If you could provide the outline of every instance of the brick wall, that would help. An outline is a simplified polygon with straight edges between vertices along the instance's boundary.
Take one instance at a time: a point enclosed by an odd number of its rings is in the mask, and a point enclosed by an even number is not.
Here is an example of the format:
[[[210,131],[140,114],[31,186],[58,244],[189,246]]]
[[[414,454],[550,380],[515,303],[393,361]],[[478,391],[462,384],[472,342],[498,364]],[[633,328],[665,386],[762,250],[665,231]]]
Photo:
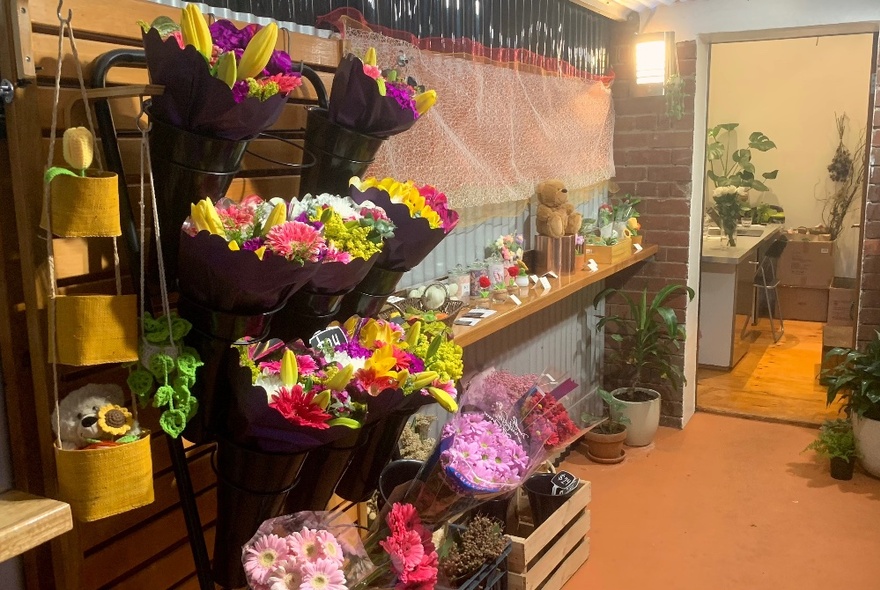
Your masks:
[[[633,96],[635,23],[621,23],[615,32],[612,48],[612,63],[616,76],[612,91],[616,116],[614,142],[614,157],[620,194],[631,193],[643,199],[639,209],[645,242],[661,246],[654,262],[638,266],[608,282],[608,286],[620,288],[634,294],[647,287],[650,297],[665,285],[673,283],[684,284],[687,277],[694,120],[694,99],[696,56],[696,43],[692,41],[677,44],[679,72],[685,80],[685,111],[681,121],[666,117],[666,99],[662,96],[641,97]],[[680,426],[683,414],[681,389],[674,391],[658,383],[656,388],[662,393],[662,424]],[[668,305],[678,311],[679,320],[683,322],[687,300],[683,294],[668,301]],[[627,313],[620,303],[609,300],[606,313]],[[626,384],[615,380],[613,373],[606,372],[605,386],[612,387]],[[606,334],[606,350],[612,350],[618,345]]]
[[[858,323],[856,338],[860,349],[873,339],[875,330],[880,330],[880,88],[875,86],[873,120],[872,124],[870,162],[867,201],[864,214],[863,253],[861,264],[861,276]]]

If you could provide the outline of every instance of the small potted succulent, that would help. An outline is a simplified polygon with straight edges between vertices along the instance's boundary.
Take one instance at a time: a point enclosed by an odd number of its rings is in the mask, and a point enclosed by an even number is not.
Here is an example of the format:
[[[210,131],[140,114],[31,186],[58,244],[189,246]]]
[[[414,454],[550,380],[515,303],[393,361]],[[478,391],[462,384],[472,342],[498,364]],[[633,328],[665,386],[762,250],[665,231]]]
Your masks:
[[[599,420],[603,420],[598,426],[586,432],[582,439],[581,448],[589,459],[597,463],[608,464],[614,464],[622,462],[625,458],[625,451],[623,447],[627,434],[627,425],[630,421],[621,411],[623,403],[612,396],[610,392],[603,390],[599,390],[599,394],[610,410],[616,408],[617,412],[609,412],[609,417],[605,418],[586,414],[582,418],[585,424],[593,423]]]
[[[830,469],[832,478],[840,480],[848,480],[852,479],[857,452],[852,424],[848,419],[839,419],[835,420],[826,420],[820,428],[817,438],[803,450],[812,450],[821,456],[830,459]]]

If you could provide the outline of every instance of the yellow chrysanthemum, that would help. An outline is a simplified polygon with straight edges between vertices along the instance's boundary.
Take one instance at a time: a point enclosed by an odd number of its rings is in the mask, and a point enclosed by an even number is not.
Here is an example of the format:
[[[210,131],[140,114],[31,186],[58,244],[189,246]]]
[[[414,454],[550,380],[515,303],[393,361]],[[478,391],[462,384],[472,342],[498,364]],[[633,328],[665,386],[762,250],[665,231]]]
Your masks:
[[[127,408],[113,404],[109,404],[101,408],[98,413],[98,427],[103,432],[115,436],[122,436],[129,432],[133,426],[133,419],[131,414]]]

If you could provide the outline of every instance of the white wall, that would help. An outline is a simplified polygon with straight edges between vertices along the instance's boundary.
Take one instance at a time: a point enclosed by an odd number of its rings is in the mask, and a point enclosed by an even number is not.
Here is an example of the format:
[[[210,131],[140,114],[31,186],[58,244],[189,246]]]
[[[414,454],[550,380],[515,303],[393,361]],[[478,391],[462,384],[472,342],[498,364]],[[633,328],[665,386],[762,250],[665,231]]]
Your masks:
[[[675,31],[676,41],[693,40],[700,34],[723,33],[804,27],[880,21],[880,2],[875,0],[690,0],[686,2],[659,6],[653,13],[645,12],[640,15],[643,32]]]
[[[836,151],[838,140],[834,114],[847,113],[849,120],[845,144],[854,154],[860,135],[867,127],[873,34],[859,34],[734,43],[712,44],[709,83],[708,126],[729,122],[739,122],[734,146],[746,147],[750,131],[762,131],[776,143],[776,149],[763,153],[753,150],[753,160],[758,173],[779,169],[778,179],[768,182],[770,193],[751,192],[752,205],[760,201],[781,205],[786,212],[786,225],[790,227],[811,227],[822,223],[823,198],[833,192],[834,184],[828,178],[827,167]],[[859,230],[850,228],[848,223],[837,245],[837,276],[855,277]],[[851,219],[858,220],[861,203],[857,201],[850,214]],[[712,181],[707,183],[707,193],[711,193]]]

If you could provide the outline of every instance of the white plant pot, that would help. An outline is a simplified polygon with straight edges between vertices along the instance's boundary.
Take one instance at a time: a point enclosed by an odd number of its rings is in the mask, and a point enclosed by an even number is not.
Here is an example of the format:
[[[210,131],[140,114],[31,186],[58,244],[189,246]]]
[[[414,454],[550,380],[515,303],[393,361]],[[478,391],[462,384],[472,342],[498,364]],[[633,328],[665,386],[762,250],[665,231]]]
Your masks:
[[[857,449],[860,454],[859,462],[868,473],[876,477],[880,477],[880,421],[875,420],[868,418],[861,417],[854,413],[852,418],[853,426]]]
[[[627,426],[627,436],[625,442],[627,446],[637,447],[650,445],[658,429],[660,419],[661,397],[659,393],[651,389],[641,388],[635,389],[650,395],[653,399],[643,402],[631,402],[619,399],[618,395],[627,392],[631,388],[620,388],[612,391],[612,396],[622,404],[619,410],[610,409],[614,419],[621,415],[629,419]]]

